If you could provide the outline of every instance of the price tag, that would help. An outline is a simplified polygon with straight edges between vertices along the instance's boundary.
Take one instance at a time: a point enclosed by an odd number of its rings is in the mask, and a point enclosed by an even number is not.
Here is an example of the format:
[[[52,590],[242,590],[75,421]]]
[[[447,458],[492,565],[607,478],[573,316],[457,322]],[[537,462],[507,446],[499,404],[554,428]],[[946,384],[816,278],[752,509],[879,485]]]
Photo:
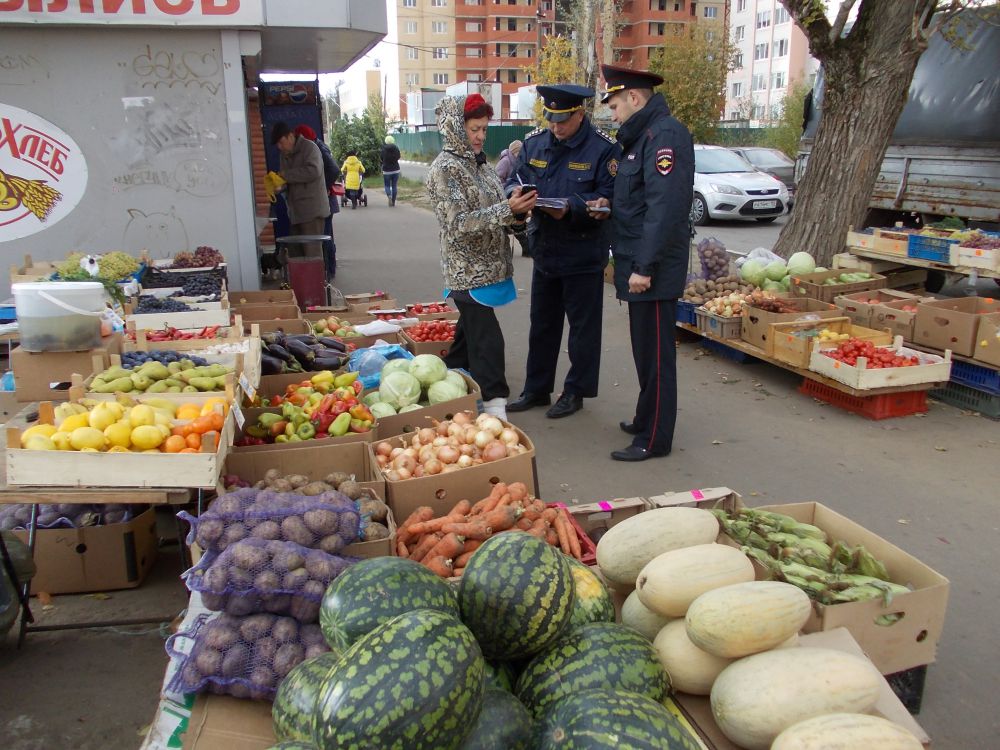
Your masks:
[[[238,404],[234,402],[232,406],[232,409],[236,423],[240,430],[242,430],[244,426],[245,422],[245,418],[243,414],[241,409]]]
[[[240,386],[244,393],[251,402],[253,402],[256,396],[256,389],[249,382],[245,374],[246,373],[241,373],[238,381]]]

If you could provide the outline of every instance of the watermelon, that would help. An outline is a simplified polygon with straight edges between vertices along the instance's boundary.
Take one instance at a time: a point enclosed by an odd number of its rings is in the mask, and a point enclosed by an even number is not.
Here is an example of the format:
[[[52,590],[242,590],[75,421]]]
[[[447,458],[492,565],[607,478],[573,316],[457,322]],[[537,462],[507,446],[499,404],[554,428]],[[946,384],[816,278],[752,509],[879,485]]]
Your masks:
[[[452,615],[437,610],[419,609],[401,615],[379,626],[348,649],[323,683],[316,706],[313,741],[322,750],[370,749],[375,750],[456,750],[477,720],[482,702],[485,666],[479,646],[470,630]]]
[[[536,728],[533,748],[537,750],[684,750],[698,750],[703,746],[680,721],[677,717],[657,701],[642,695],[605,688],[598,688],[567,695],[550,706]]]
[[[549,706],[564,696],[592,688],[601,687],[613,690],[639,693],[660,702],[669,690],[669,678],[661,665],[653,645],[636,631],[618,624],[599,622],[574,628],[554,645],[536,656],[519,677],[514,693],[528,708],[536,719],[541,718]]]
[[[460,746],[460,750],[528,750],[531,746],[533,722],[531,716],[522,704],[509,691],[487,686],[483,696],[482,709],[472,731]]]
[[[516,681],[517,673],[512,665],[507,662],[496,662],[486,661],[485,666],[485,676],[488,686],[492,685],[512,693]]]
[[[490,537],[474,552],[465,569],[460,584],[458,597],[462,619],[474,633],[486,657],[491,659],[508,660],[533,655],[554,642],[568,624],[573,611],[573,579],[565,556],[552,546],[528,534],[506,533]]]
[[[454,592],[448,583],[419,563],[396,557],[378,557],[363,560],[351,566],[330,584],[321,603],[319,619],[325,638],[334,651],[342,651],[378,626],[401,614],[418,609],[432,609],[458,617],[459,612]]]
[[[279,741],[290,740],[304,740],[311,744],[313,719],[320,690],[328,674],[339,660],[340,655],[333,652],[328,652],[306,660],[295,666],[282,681],[278,687],[272,707],[272,718],[275,735]]]
[[[316,746],[309,741],[295,740],[289,740],[291,741],[280,742],[267,750],[317,750]]]
[[[593,570],[574,558],[566,556],[567,561],[569,562],[574,583],[574,605],[569,627],[574,627],[592,622],[615,622],[615,611],[612,598],[605,584]]]

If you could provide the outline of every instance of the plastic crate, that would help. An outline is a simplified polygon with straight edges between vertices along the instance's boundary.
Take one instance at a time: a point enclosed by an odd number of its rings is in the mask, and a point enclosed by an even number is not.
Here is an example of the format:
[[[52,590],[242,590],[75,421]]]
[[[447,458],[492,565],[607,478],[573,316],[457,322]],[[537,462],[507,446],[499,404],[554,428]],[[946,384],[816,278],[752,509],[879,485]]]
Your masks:
[[[696,324],[695,307],[694,303],[678,300],[676,303],[676,322],[694,326]]]
[[[885,678],[893,692],[908,711],[913,715],[920,714],[928,665],[921,665],[900,672],[888,675]]]
[[[805,395],[815,398],[852,413],[874,420],[909,416],[927,411],[926,391],[912,391],[863,397],[852,396],[822,383],[806,378],[797,390]]]
[[[947,387],[930,391],[930,397],[961,409],[977,412],[984,416],[995,419],[1000,419],[1000,396],[992,394],[963,385],[951,381]]]
[[[950,263],[950,250],[952,245],[957,244],[958,240],[940,237],[913,234],[909,236],[907,251],[907,257],[940,262],[946,264]]]
[[[703,338],[700,344],[706,350],[724,357],[732,361],[740,364],[757,362],[761,360],[747,353],[711,339]]]
[[[1000,370],[977,365],[962,361],[953,360],[952,364],[951,381],[994,395],[1000,395]]]
[[[739,339],[741,335],[742,318],[738,316],[728,318],[714,314],[696,307],[695,312],[697,327],[701,333],[714,336],[723,339]]]

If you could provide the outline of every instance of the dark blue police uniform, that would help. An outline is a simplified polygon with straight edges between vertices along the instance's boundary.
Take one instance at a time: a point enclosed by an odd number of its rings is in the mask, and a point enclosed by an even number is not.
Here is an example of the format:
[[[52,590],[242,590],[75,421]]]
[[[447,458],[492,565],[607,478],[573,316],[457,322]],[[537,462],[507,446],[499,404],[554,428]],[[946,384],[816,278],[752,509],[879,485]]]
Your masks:
[[[587,211],[585,201],[612,197],[619,150],[616,142],[584,118],[576,133],[561,143],[549,129],[542,128],[527,134],[514,171],[505,185],[508,193],[522,184],[536,184],[539,198],[568,199],[568,213],[559,220],[537,208],[533,211],[529,232],[534,266],[532,279],[529,348],[523,397],[507,407],[509,411],[520,411],[531,406],[548,404],[555,387],[555,377],[565,318],[569,321],[568,345],[570,364],[560,399],[546,415],[552,417],[568,416],[580,408],[584,397],[597,397],[600,364],[603,294],[603,270],[608,262],[610,242],[608,222],[596,221]],[[582,86],[538,86],[546,118],[555,123],[569,118],[595,92]]]
[[[677,405],[676,351],[675,347],[676,301],[683,293],[688,265],[690,237],[690,209],[693,195],[694,157],[692,138],[686,127],[673,117],[662,94],[655,94],[641,109],[624,122],[616,135],[623,151],[615,182],[611,222],[613,230],[612,250],[615,263],[615,285],[618,298],[628,302],[632,351],[640,386],[633,422],[622,422],[621,429],[634,436],[629,448],[611,453],[616,460],[639,461],[671,452]],[[608,66],[602,67],[608,90],[604,102],[616,92],[630,88],[651,89],[663,81],[658,75]],[[629,291],[629,278],[633,273],[652,278],[649,290],[639,293]]]

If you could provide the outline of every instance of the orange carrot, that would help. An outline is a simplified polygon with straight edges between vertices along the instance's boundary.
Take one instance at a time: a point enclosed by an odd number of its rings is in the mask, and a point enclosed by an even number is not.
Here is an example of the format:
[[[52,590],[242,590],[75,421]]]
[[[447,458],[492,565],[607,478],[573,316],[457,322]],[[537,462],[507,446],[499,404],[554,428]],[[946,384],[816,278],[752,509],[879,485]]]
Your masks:
[[[397,530],[397,537],[404,541],[408,541],[411,535],[410,528],[414,524],[429,520],[434,517],[434,512],[432,508],[428,506],[421,506],[416,509]]]
[[[523,516],[515,523],[515,528],[521,529],[527,531],[532,527],[533,523],[534,522],[530,519]]]
[[[410,534],[419,535],[440,531],[444,525],[454,520],[448,515],[417,523],[411,525],[409,528]]]
[[[558,535],[560,549],[567,554],[571,554],[571,549],[569,539],[569,533],[566,527],[566,520],[560,515],[557,516],[553,525]]]
[[[544,501],[540,499],[535,499],[527,503],[528,510],[532,512],[542,513],[546,508]]]
[[[475,539],[466,539],[465,544],[463,549],[463,553],[471,553],[480,547],[484,541]]]
[[[440,556],[446,559],[450,560],[462,554],[465,540],[464,538],[454,533],[447,533],[430,551],[426,553],[426,557],[432,559]]]
[[[505,493],[497,503],[496,508],[508,506],[512,503],[512,498],[510,493]]]
[[[422,561],[429,551],[445,536],[439,532],[435,532],[427,535],[421,540],[419,544],[410,551],[410,559],[418,562]]]
[[[459,523],[450,523],[445,525],[442,529],[445,533],[452,533],[460,535],[466,539],[484,540],[489,538],[493,533],[493,529],[480,518],[478,518],[472,521]]]
[[[524,520],[526,519],[532,522],[536,521],[542,517],[541,512],[533,510],[527,510],[522,513],[519,520]]]
[[[464,567],[455,567],[451,573],[451,577],[461,577],[464,572]]]
[[[409,552],[404,542],[400,540],[397,540],[397,546],[396,550],[399,557],[405,558],[409,558]]]
[[[545,532],[545,539],[550,545],[554,546],[558,546],[559,542],[558,535],[554,528],[548,527]]]
[[[454,559],[453,563],[456,569],[464,568],[472,556],[473,552],[465,552]]]
[[[558,516],[558,510],[555,508],[548,508],[543,511],[542,516],[546,519],[549,524],[554,525],[555,520]]]
[[[528,491],[526,485],[521,482],[513,482],[508,487],[508,491],[511,496],[513,502],[519,504],[525,501],[528,496]]]
[[[547,541],[547,533],[549,530],[547,523],[542,519],[538,519],[527,529],[527,533],[540,539]]]
[[[576,560],[582,560],[582,552],[580,542],[574,525],[569,515],[569,511],[565,510],[564,522],[566,526],[569,538],[571,553]]]
[[[489,496],[479,510],[479,513],[487,513],[496,507],[496,506],[507,492],[507,486],[504,482],[499,482],[494,485]]]
[[[429,558],[421,561],[422,564],[441,577],[446,578],[451,577],[453,573],[451,561],[439,556],[437,557]]]
[[[510,506],[501,506],[483,515],[483,521],[494,530],[494,532],[513,527],[517,521],[521,511]]]
[[[453,507],[451,511],[446,515],[452,519],[463,518],[469,514],[472,508],[471,504],[467,499],[463,499]]]

